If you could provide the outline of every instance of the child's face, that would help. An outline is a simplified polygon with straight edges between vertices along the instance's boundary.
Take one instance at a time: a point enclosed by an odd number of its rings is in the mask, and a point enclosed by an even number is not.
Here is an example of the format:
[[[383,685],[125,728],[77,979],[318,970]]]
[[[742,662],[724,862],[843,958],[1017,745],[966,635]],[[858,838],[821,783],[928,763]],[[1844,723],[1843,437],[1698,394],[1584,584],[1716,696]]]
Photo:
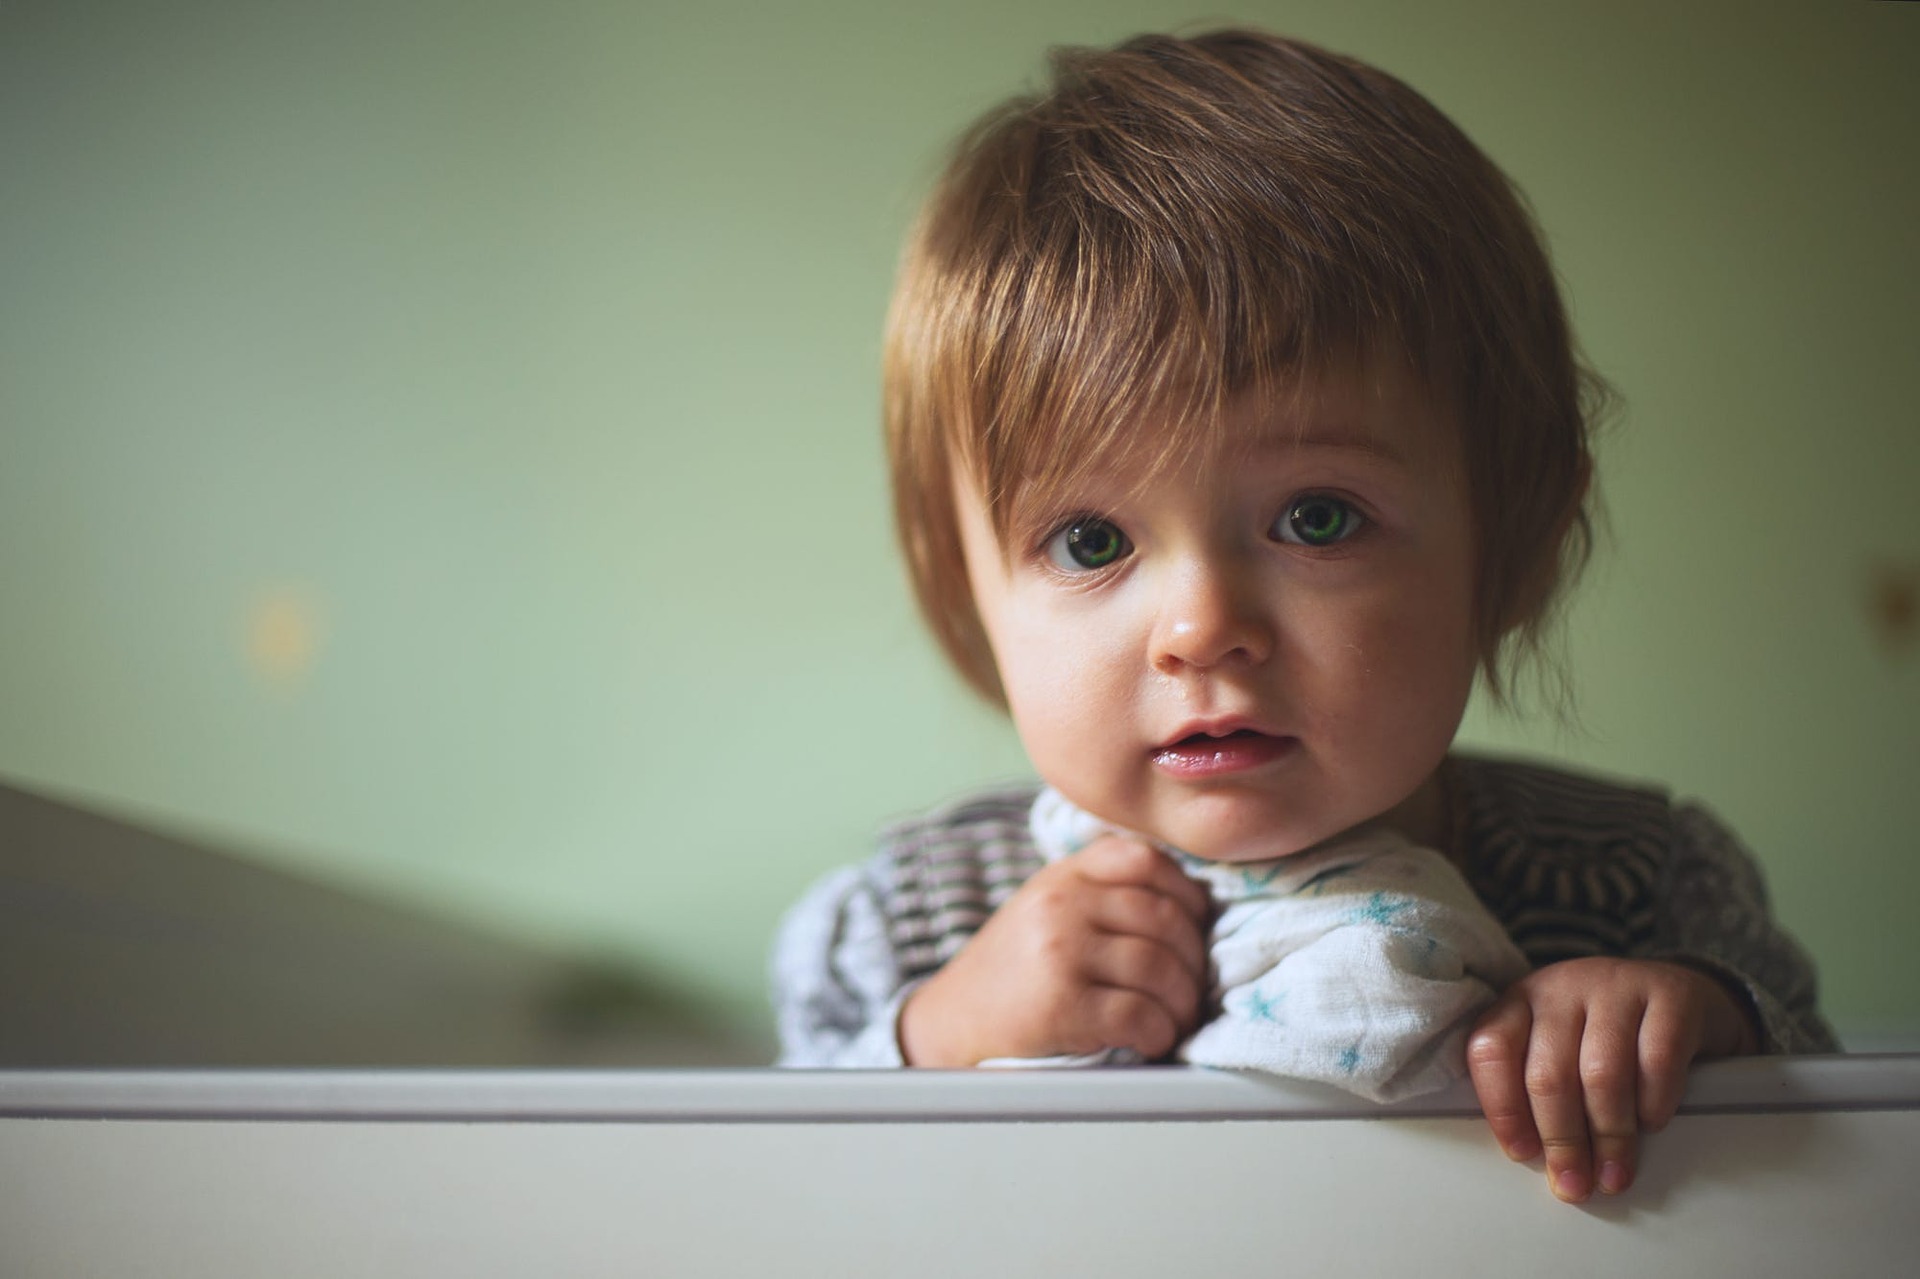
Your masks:
[[[1324,379],[1292,411],[1250,394],[1230,410],[1235,437],[1260,442],[1234,462],[1188,468],[1134,494],[1125,475],[1090,475],[1031,531],[1016,530],[1004,557],[978,497],[963,481],[958,499],[969,578],[1020,737],[1039,774],[1078,805],[1106,821],[1205,858],[1239,861],[1291,854],[1395,808],[1432,776],[1459,725],[1475,671],[1473,535],[1455,433],[1411,374],[1368,368],[1362,376]]]

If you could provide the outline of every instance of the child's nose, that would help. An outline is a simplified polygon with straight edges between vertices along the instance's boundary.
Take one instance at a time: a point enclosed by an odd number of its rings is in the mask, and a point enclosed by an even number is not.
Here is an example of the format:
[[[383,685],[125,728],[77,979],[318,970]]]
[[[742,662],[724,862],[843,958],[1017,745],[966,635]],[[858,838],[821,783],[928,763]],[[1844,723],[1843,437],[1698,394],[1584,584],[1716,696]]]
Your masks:
[[[1274,637],[1262,598],[1250,575],[1219,564],[1195,563],[1181,568],[1172,578],[1151,640],[1153,668],[1166,675],[1204,669],[1235,661],[1262,663],[1273,653]]]

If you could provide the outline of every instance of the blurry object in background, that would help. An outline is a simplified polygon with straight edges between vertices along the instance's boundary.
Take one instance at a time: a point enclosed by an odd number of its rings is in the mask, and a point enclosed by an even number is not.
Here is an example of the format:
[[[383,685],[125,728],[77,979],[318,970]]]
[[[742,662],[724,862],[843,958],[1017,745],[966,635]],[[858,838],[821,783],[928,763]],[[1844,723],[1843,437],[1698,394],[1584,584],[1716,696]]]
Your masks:
[[[249,603],[245,621],[244,648],[249,667],[263,682],[285,689],[297,685],[313,665],[324,638],[325,612],[315,592],[297,586],[279,586],[263,590]]]
[[[627,1066],[755,1064],[770,1052],[704,1012],[691,996],[618,966],[565,957],[282,873],[0,784],[0,1066],[262,1066],[266,1065]]]
[[[1900,660],[1911,658],[1920,637],[1920,561],[1899,562],[1888,560],[1874,565],[1870,571],[1868,607],[1869,621],[1884,652],[1889,658]]]

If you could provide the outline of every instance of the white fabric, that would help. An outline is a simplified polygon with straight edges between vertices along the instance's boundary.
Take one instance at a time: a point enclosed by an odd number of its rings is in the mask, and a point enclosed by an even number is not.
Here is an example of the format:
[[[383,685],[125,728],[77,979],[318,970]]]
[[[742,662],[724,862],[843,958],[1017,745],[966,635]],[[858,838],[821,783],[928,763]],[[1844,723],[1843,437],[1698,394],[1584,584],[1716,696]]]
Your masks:
[[[1215,1015],[1178,1049],[1178,1058],[1194,1064],[1319,1080],[1375,1100],[1388,1101],[1441,1089],[1465,1073],[1464,1038],[1476,1016],[1530,965],[1448,859],[1385,828],[1363,828],[1293,856],[1259,863],[1214,863],[1169,849],[1185,873],[1204,885],[1221,908],[1210,937]],[[1030,823],[1037,846],[1050,862],[1076,851],[1110,828],[1047,787],[1034,804]],[[1086,1057],[996,1060],[999,1066],[1090,1065],[1134,1059],[1123,1051]]]

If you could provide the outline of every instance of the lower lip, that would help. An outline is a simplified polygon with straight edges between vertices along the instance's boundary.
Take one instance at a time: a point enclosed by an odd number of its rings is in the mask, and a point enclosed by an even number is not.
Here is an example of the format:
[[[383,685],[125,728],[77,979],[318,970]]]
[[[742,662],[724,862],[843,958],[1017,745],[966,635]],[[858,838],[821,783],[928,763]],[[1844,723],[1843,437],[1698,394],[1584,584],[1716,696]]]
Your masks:
[[[1152,757],[1154,764],[1163,771],[1188,779],[1226,776],[1262,767],[1290,755],[1299,746],[1296,738],[1244,733],[1217,739],[1197,739],[1174,744],[1157,750]]]

